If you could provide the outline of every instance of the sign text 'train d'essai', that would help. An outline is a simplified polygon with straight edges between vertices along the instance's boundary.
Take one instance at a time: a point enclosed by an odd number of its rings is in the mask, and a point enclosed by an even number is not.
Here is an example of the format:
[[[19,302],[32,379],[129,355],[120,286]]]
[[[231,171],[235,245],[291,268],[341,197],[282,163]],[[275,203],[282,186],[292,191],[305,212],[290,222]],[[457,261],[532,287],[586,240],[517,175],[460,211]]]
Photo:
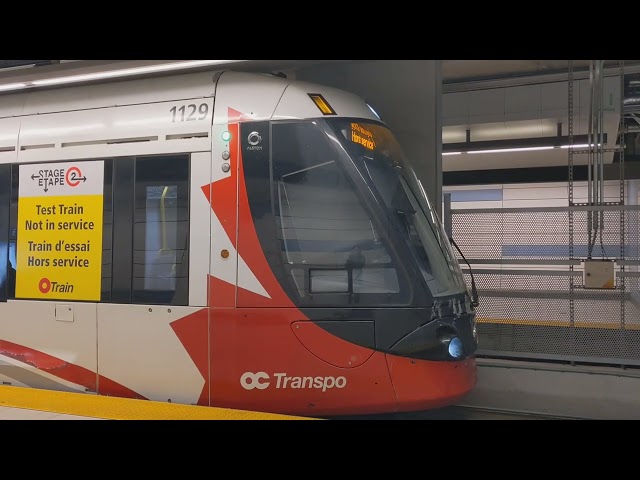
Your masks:
[[[16,287],[16,298],[34,299],[100,301],[101,291],[103,201],[104,161],[99,161],[74,162],[21,165],[19,175]]]

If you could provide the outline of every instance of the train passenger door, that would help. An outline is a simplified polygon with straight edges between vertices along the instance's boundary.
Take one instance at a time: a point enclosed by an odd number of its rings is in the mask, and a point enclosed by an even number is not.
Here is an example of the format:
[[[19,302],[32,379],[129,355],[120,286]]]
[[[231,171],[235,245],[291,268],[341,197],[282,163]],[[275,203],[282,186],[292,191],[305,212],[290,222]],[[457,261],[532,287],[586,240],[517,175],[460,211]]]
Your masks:
[[[141,156],[114,159],[108,176],[112,181],[112,210],[105,215],[105,226],[110,225],[111,235],[106,241],[104,258],[112,263],[104,270],[112,275],[104,284],[103,302],[98,305],[98,392],[104,395],[121,396],[185,404],[209,405],[208,343],[209,315],[207,304],[207,287],[210,241],[210,210],[208,196],[211,172],[211,154],[207,152]]]
[[[3,384],[71,392],[97,392],[96,319],[96,302],[100,300],[100,265],[101,261],[103,161],[86,162],[0,164],[0,380]]]

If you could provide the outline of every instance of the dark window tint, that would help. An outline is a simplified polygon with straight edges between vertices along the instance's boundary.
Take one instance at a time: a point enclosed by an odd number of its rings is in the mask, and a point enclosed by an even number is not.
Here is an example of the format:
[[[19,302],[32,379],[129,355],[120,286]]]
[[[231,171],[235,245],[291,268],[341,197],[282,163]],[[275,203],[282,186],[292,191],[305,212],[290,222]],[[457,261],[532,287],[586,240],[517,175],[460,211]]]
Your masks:
[[[112,166],[112,176],[113,194],[111,204],[112,208],[111,243],[113,269],[111,274],[110,301],[114,303],[127,304],[132,302],[132,295],[133,228],[134,208],[135,166],[135,158],[128,157],[114,159]]]
[[[10,210],[11,182],[11,169],[10,165],[0,165],[0,301],[4,302],[7,300],[9,284],[15,282],[15,272],[9,262],[9,242],[10,218],[9,220]]]
[[[186,305],[188,301],[189,172],[189,160],[187,156],[173,156],[169,157],[159,157],[137,158],[135,169],[135,200],[133,238],[133,273],[132,298],[135,303]]]
[[[401,292],[398,275],[386,244],[357,195],[352,181],[347,177],[339,163],[337,150],[333,148],[324,132],[312,122],[272,124],[272,159],[278,229],[284,263],[300,297],[312,303],[326,304],[363,303],[384,304],[389,302],[381,294],[393,295]],[[375,294],[366,300],[362,295]]]
[[[9,214],[8,245],[8,276],[7,293],[8,298],[15,298],[15,285],[17,262],[17,229],[19,182],[19,173],[20,165],[12,165],[7,190],[4,190],[2,179],[0,177],[0,205],[7,205]],[[105,160],[104,188],[103,192],[104,198],[103,256],[102,261],[102,290],[101,301],[110,301],[112,272],[112,223],[113,219],[112,204],[112,159]],[[0,252],[2,247],[0,234]],[[0,233],[2,220],[0,217]],[[6,196],[7,202],[3,201]],[[0,206],[0,216],[2,211]]]
[[[103,234],[102,257],[102,274],[101,301],[106,302],[111,301],[111,295],[113,264],[113,168],[113,160],[105,160],[103,200]]]
[[[138,303],[184,305],[188,304],[189,156],[180,156],[106,159],[105,164],[103,197],[104,209],[101,301],[117,303]],[[18,164],[11,167],[0,165],[0,299],[15,298],[15,279],[18,203]]]
[[[15,298],[17,259],[17,227],[18,205],[19,165],[11,165],[10,205],[9,252],[9,271],[8,294],[8,298]]]

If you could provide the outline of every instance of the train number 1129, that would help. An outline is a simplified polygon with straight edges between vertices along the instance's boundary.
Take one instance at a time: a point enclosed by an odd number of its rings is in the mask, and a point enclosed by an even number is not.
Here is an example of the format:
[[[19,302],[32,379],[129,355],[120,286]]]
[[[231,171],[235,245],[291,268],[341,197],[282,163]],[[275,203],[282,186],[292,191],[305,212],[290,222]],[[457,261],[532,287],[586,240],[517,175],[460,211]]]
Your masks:
[[[174,105],[170,110],[171,115],[172,114],[172,123],[179,122],[201,120],[206,119],[208,112],[208,103],[203,103],[198,106],[195,104],[183,105],[179,107]]]

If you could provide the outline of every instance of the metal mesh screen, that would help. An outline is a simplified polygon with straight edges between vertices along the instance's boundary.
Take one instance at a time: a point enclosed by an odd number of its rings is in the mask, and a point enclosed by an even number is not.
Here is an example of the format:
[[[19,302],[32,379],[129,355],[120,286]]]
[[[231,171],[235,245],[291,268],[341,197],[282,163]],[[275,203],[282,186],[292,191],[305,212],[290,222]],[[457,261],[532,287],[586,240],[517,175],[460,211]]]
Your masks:
[[[640,299],[639,244],[640,206],[613,206],[595,212],[585,207],[514,209],[451,210],[453,237],[472,267],[480,298],[478,313],[479,354],[616,364],[640,365]],[[585,260],[614,260],[615,289],[585,289],[583,280]],[[573,228],[573,243],[569,242],[570,221]],[[466,281],[470,284],[468,269],[464,268]]]

